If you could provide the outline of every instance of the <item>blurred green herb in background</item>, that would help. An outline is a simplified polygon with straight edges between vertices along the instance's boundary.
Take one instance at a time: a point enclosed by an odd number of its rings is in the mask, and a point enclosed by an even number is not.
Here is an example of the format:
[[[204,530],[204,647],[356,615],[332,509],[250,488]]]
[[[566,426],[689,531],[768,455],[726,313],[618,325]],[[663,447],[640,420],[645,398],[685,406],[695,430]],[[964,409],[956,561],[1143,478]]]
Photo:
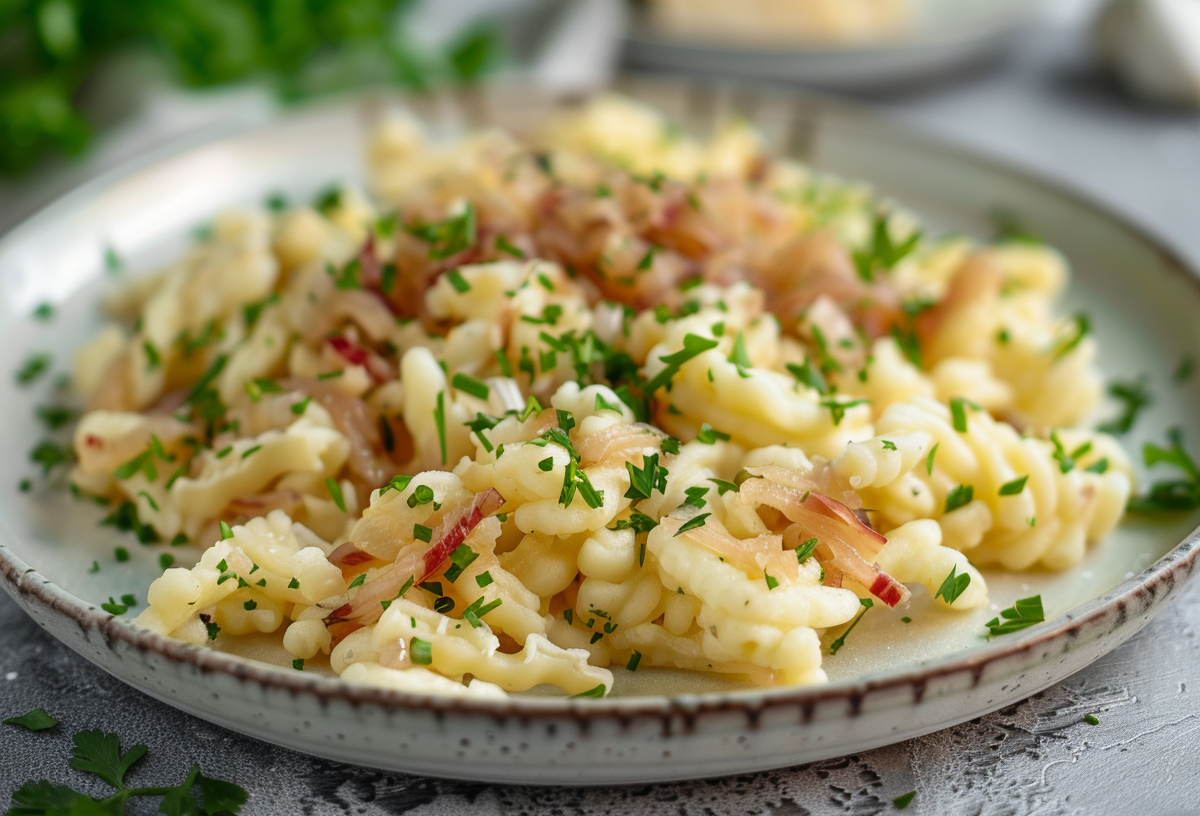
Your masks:
[[[287,100],[371,85],[422,88],[445,81],[473,81],[499,61],[499,42],[491,28],[475,27],[450,44],[445,53],[430,53],[415,46],[405,32],[404,19],[412,0],[0,0],[0,173],[12,175],[27,169],[51,149],[75,155],[87,147],[91,129],[81,102],[97,72],[117,56],[138,50],[151,52],[165,60],[175,78],[188,87],[206,87],[250,79],[269,80]]]

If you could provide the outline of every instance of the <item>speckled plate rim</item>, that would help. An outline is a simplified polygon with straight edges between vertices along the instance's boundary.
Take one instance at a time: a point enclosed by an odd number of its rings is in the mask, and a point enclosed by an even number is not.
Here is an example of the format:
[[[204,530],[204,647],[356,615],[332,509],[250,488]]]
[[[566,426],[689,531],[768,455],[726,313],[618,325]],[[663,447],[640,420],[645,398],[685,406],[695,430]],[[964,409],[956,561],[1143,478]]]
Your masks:
[[[970,655],[939,660],[896,674],[810,686],[640,697],[590,699],[518,697],[492,701],[405,692],[352,684],[341,680],[303,674],[174,640],[114,616],[60,588],[0,542],[0,584],[26,611],[36,606],[75,624],[83,633],[98,632],[110,647],[118,642],[192,667],[294,694],[310,694],[318,699],[434,713],[549,719],[565,716],[581,721],[645,717],[690,719],[709,712],[741,711],[753,719],[772,708],[800,708],[810,713],[816,706],[843,701],[852,713],[861,710],[867,698],[909,688],[918,703],[930,681],[969,676],[976,686],[988,667],[1064,640],[1073,640],[1090,627],[1112,620],[1125,636],[1112,640],[1094,659],[1142,629],[1183,586],[1195,570],[1200,548],[1200,526],[1155,562],[1100,597],[1080,605],[1057,618],[1024,631],[1019,640],[1000,640]],[[683,91],[716,88],[790,105],[810,117],[817,111],[830,111],[849,121],[895,130],[900,135],[1070,201],[1072,205],[1118,223],[1161,256],[1164,266],[1200,291],[1200,273],[1150,229],[1066,182],[924,132],[913,126],[853,104],[811,93],[698,81],[634,79],[618,83],[617,90],[632,90],[649,85],[683,87]],[[174,145],[111,170],[50,203],[0,238],[0,251],[32,225],[88,194],[136,171],[218,140],[209,137]],[[224,135],[233,139],[265,126],[259,122]],[[264,125],[270,127],[313,113],[310,108]],[[366,96],[354,104],[376,109],[380,99]],[[979,708],[971,716],[979,716],[1004,704],[1002,700],[990,708]],[[345,101],[323,107],[345,106]]]

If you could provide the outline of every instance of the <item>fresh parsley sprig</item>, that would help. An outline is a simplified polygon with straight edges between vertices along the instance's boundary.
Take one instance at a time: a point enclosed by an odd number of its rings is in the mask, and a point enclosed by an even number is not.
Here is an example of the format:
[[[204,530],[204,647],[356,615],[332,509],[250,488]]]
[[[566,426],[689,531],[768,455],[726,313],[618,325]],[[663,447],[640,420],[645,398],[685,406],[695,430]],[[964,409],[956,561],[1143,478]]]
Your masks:
[[[219,814],[237,814],[248,797],[247,792],[236,784],[204,776],[198,766],[193,765],[182,782],[175,786],[151,787],[132,787],[125,782],[128,772],[147,754],[147,745],[136,745],[122,753],[118,735],[96,730],[84,730],[73,735],[70,767],[97,777],[116,790],[104,798],[94,798],[69,787],[46,780],[28,781],[14,792],[9,813],[24,816],[56,816],[70,814],[81,816],[121,816],[129,799],[133,797],[156,797],[160,799],[158,811],[166,816],[215,816]],[[5,720],[7,724],[20,725],[36,730],[53,726],[43,724],[48,720],[56,724],[43,710],[32,726],[27,721],[40,710],[20,718]]]

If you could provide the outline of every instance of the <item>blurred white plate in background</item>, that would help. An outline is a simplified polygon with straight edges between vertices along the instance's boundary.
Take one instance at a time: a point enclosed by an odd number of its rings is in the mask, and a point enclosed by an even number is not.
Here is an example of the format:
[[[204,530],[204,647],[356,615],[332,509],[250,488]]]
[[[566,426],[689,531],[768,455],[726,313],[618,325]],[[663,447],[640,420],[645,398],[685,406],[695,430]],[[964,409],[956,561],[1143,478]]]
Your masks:
[[[753,47],[743,44],[690,41],[672,37],[658,29],[644,8],[634,14],[625,43],[625,57],[629,66],[673,72],[690,72],[796,82],[836,90],[866,91],[888,89],[948,77],[956,71],[978,65],[1000,55],[1047,4],[1045,0],[914,0],[915,16],[909,28],[892,40],[868,43]]]

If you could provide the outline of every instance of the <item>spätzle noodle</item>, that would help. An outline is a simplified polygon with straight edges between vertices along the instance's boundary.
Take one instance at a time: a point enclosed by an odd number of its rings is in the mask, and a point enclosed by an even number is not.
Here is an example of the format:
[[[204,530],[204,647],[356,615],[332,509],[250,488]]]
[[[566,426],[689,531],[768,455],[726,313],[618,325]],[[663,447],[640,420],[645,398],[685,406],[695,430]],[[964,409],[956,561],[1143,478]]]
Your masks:
[[[732,122],[707,144],[673,132],[655,111],[607,96],[527,144],[495,131],[436,146],[408,119],[381,124],[369,147],[372,200],[348,190],[325,193],[313,207],[226,213],[179,263],[113,299],[114,320],[79,354],[75,387],[90,405],[75,434],[75,485],[118,503],[117,519],[143,539],[198,547],[196,565],[171,567],[153,583],[139,625],[193,643],[272,636],[304,670],[329,668],[349,681],[411,692],[490,698],[549,685],[570,696],[604,697],[625,672],[656,666],[727,675],[763,685],[823,683],[825,655],[869,603],[898,618],[914,593],[938,598],[920,609],[949,618],[990,603],[980,567],[1068,569],[1118,522],[1132,486],[1128,458],[1112,438],[1079,427],[1101,389],[1086,321],[1054,312],[1069,270],[1054,250],[1030,243],[989,245],[923,236],[914,217],[854,185],[768,155],[752,129]]]

